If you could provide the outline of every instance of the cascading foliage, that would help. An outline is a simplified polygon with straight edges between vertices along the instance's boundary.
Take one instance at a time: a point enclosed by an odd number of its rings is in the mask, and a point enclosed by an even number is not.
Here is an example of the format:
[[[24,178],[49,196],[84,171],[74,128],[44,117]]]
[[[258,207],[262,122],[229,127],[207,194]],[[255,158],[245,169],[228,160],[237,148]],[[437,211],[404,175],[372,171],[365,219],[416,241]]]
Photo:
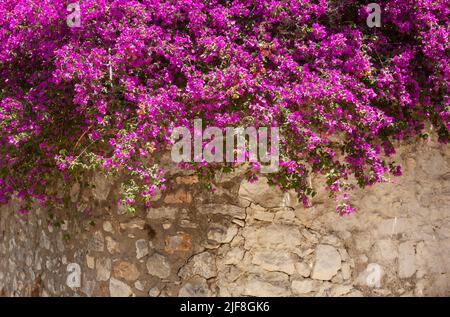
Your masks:
[[[58,199],[45,190],[57,179],[67,184],[84,173],[94,170],[124,174],[129,180],[124,186],[124,202],[131,210],[135,204],[149,203],[156,189],[164,187],[164,171],[158,167],[156,157],[171,146],[170,134],[175,126],[191,127],[194,118],[202,118],[204,124],[220,127],[237,126],[280,127],[281,147],[280,170],[275,174],[267,174],[271,182],[285,189],[295,189],[306,205],[314,192],[308,179],[315,174],[326,175],[326,186],[337,201],[337,210],[341,213],[352,212],[346,191],[356,184],[362,187],[384,181],[389,174],[401,175],[400,167],[389,159],[402,140],[423,136],[426,126],[432,125],[442,143],[448,143],[450,126],[449,77],[449,26],[450,6],[448,0],[377,0],[381,8],[381,27],[367,27],[367,1],[285,0],[238,0],[234,1],[168,0],[79,0],[81,25],[69,28],[67,21],[69,0],[0,0],[0,203],[6,203],[15,195],[24,202],[19,212],[25,213],[31,210],[31,202],[51,203]],[[182,165],[206,177],[219,169],[228,170],[236,165],[200,162]],[[254,163],[247,175],[251,180],[256,176],[261,165]]]

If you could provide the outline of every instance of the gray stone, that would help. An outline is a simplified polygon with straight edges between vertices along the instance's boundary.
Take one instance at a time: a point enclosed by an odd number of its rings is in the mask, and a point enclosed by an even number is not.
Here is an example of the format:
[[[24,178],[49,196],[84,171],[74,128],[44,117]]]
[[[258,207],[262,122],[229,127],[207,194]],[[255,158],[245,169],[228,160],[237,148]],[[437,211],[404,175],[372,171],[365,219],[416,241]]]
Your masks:
[[[88,243],[88,250],[93,251],[99,252],[103,252],[104,250],[104,238],[102,233],[100,232],[102,231],[96,231],[92,237],[90,239]]]
[[[96,269],[97,281],[106,281],[110,278],[111,272],[111,259],[109,258],[99,258],[97,259],[96,260]]]
[[[209,289],[206,280],[202,278],[196,278],[189,281],[182,286],[179,291],[178,296],[181,297],[205,297],[209,295],[210,295]]]
[[[175,219],[177,212],[177,208],[173,207],[162,207],[158,208],[150,208],[147,213],[147,218],[154,220],[161,219],[171,219],[171,220]]]
[[[110,190],[111,187],[107,176],[103,175],[104,174],[97,173],[94,177],[92,183],[93,187],[92,189],[92,193],[95,199],[102,201],[106,200],[109,194]]]
[[[180,271],[179,276],[185,279],[197,275],[206,279],[208,279],[216,276],[217,274],[216,260],[214,256],[209,252],[203,252],[193,256],[189,261]]]
[[[314,279],[323,280],[330,280],[338,271],[341,267],[341,258],[339,252],[333,247],[329,245],[318,245],[316,249],[315,262],[311,277]]]
[[[89,297],[93,296],[95,290],[96,282],[94,281],[89,280],[88,278],[84,277],[83,280],[81,291],[86,295]]]
[[[156,253],[154,254],[148,258],[146,265],[149,274],[156,276],[160,278],[166,278],[170,276],[171,271],[171,267],[167,259],[162,255]]]
[[[240,248],[234,248],[229,251],[228,251],[223,259],[224,264],[228,265],[232,264],[235,265],[239,264],[242,260],[245,252]]]
[[[160,292],[159,288],[156,287],[152,287],[149,291],[149,296],[152,297],[158,297],[160,295],[161,291]]]
[[[111,278],[109,284],[110,296],[113,297],[130,297],[134,296],[134,294],[130,286],[123,282],[114,278]]]
[[[144,257],[149,254],[149,249],[147,240],[143,239],[140,239],[135,242],[136,252],[136,258],[139,259],[143,258]]]
[[[312,292],[314,288],[314,281],[310,279],[307,279],[303,280],[296,280],[292,281],[291,288],[294,294],[300,295],[302,294],[306,294]]]
[[[227,227],[216,223],[217,224],[212,224],[209,228],[207,235],[208,239],[214,241],[218,243],[228,243],[235,237],[238,232],[238,228],[237,226],[233,224]]]
[[[134,286],[137,290],[142,291],[144,291],[145,287],[145,285],[141,280],[140,282],[139,280],[135,282]]]

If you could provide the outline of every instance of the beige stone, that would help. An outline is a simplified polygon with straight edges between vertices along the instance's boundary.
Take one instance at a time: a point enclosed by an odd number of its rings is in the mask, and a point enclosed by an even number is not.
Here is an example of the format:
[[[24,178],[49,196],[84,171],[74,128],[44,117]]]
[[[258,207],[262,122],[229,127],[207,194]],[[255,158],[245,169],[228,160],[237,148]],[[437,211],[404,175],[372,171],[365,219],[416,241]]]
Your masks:
[[[310,279],[307,279],[303,280],[296,280],[292,281],[292,283],[291,287],[294,294],[300,295],[309,293],[313,291],[314,287],[314,281]]]
[[[147,259],[146,266],[149,274],[163,279],[169,277],[171,272],[171,266],[168,260],[162,255],[156,253],[151,256]]]
[[[106,281],[110,278],[111,270],[111,259],[102,257],[103,258],[100,258],[96,259],[96,265],[95,263],[96,268],[97,280],[100,281]]]
[[[253,256],[252,263],[260,266],[264,269],[268,271],[273,271],[284,272],[290,275],[294,274],[295,270],[295,265],[298,261],[293,254],[282,250],[264,249],[266,250],[259,250],[255,251]]]
[[[111,278],[109,284],[110,297],[130,297],[134,296],[134,294],[131,288],[125,283],[121,281],[114,278]]]
[[[238,232],[238,228],[236,225],[232,224],[228,226],[226,226],[219,224],[215,223],[215,224],[210,225],[207,234],[208,239],[218,243],[228,243],[235,237]]]
[[[239,198],[243,200],[257,204],[267,208],[282,207],[286,206],[290,207],[294,207],[298,205],[298,200],[294,194],[290,193],[286,195],[278,188],[274,186],[269,186],[267,178],[261,177],[255,182],[251,182],[244,180],[241,184],[239,190]]]
[[[188,204],[192,202],[192,194],[182,189],[178,189],[175,193],[171,193],[167,195],[164,199],[164,202],[170,204]]]
[[[313,279],[324,280],[330,280],[338,271],[341,267],[341,258],[339,252],[333,247],[329,245],[318,245],[316,249],[314,269],[313,267],[312,275],[311,275]]]
[[[120,228],[123,230],[131,230],[136,229],[143,230],[146,223],[145,220],[139,218],[135,218],[128,222],[120,224]]]
[[[133,264],[129,262],[124,261],[120,261],[120,262],[114,265],[113,271],[113,275],[118,278],[124,279],[128,281],[134,281],[138,279],[140,274],[140,273],[136,266]]]
[[[179,184],[191,185],[195,184],[199,182],[198,176],[196,175],[189,175],[185,176],[180,176],[176,177],[176,183]]]
[[[118,253],[120,252],[120,248],[119,243],[118,243],[112,238],[108,236],[106,238],[105,236],[106,247],[109,253],[111,254]]]
[[[87,255],[86,256],[86,263],[88,267],[88,268],[93,269],[95,268],[95,258],[93,256]]]
[[[285,296],[289,296],[290,292],[287,287],[280,286],[267,282],[260,278],[256,277],[251,277],[244,283],[243,288],[242,295],[250,296],[263,297],[272,296],[276,297]]]
[[[415,252],[414,243],[410,241],[399,244],[399,249],[398,270],[399,278],[408,278],[412,276],[416,271],[415,256]]]

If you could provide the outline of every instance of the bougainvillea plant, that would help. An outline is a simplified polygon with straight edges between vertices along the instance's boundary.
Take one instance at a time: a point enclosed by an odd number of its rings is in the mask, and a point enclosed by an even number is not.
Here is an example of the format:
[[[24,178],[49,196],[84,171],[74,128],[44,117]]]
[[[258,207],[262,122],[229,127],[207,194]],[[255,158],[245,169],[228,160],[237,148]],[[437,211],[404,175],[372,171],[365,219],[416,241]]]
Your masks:
[[[381,27],[369,27],[365,20],[369,14],[366,1],[286,0],[242,0],[228,1],[210,0],[79,0],[81,25],[69,27],[67,6],[73,1],[51,0],[0,0],[0,203],[7,203],[14,195],[24,202],[19,212],[30,212],[32,202],[48,202],[56,199],[45,190],[58,178],[70,185],[70,180],[88,171],[97,170],[126,175],[130,181],[124,191],[124,202],[130,207],[141,202],[148,205],[155,190],[164,188],[164,172],[153,158],[171,147],[171,130],[179,126],[192,127],[193,119],[202,118],[204,124],[220,127],[239,126],[279,127],[281,140],[279,173],[265,175],[284,190],[295,189],[306,205],[314,192],[308,181],[309,176],[320,174],[326,176],[326,186],[336,199],[339,213],[352,212],[346,193],[354,180],[361,187],[384,181],[389,174],[400,175],[402,170],[389,160],[401,140],[422,136],[427,125],[432,125],[442,143],[448,143],[450,126],[449,89],[449,23],[450,9],[448,0],[377,0],[381,8]],[[230,170],[234,165],[200,163],[182,165],[206,177],[219,169]],[[254,163],[247,176],[253,180],[258,173],[259,165]]]

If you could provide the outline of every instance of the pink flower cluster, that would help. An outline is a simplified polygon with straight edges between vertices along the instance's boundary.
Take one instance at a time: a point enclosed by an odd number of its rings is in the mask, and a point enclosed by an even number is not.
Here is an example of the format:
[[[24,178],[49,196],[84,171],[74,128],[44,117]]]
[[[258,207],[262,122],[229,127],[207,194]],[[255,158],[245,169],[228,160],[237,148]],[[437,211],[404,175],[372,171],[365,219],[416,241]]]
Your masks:
[[[353,186],[352,178],[362,187],[383,181],[386,174],[401,175],[400,168],[388,160],[398,141],[422,135],[426,124],[433,124],[441,142],[448,143],[450,126],[449,77],[449,25],[450,7],[447,0],[380,0],[382,27],[370,29],[366,23],[366,1],[298,0],[210,0],[80,0],[81,27],[69,27],[66,22],[68,0],[0,0],[0,203],[7,203],[16,192],[25,201],[20,213],[25,213],[31,200],[50,201],[57,199],[46,192],[50,182],[62,178],[70,185],[69,180],[90,169],[103,169],[112,173],[124,173],[133,181],[124,187],[125,204],[149,203],[156,190],[164,186],[164,172],[156,165],[158,154],[171,145],[170,132],[177,126],[192,127],[196,117],[213,126],[279,126],[281,134],[281,164],[279,173],[270,175],[270,181],[284,189],[295,189],[306,205],[314,192],[308,180],[313,174],[324,174],[327,179],[326,185],[339,202],[338,212],[348,213],[352,211],[344,193]],[[184,165],[206,176],[220,168],[229,170],[230,166],[196,163]],[[258,171],[257,163],[247,176],[253,180]]]

